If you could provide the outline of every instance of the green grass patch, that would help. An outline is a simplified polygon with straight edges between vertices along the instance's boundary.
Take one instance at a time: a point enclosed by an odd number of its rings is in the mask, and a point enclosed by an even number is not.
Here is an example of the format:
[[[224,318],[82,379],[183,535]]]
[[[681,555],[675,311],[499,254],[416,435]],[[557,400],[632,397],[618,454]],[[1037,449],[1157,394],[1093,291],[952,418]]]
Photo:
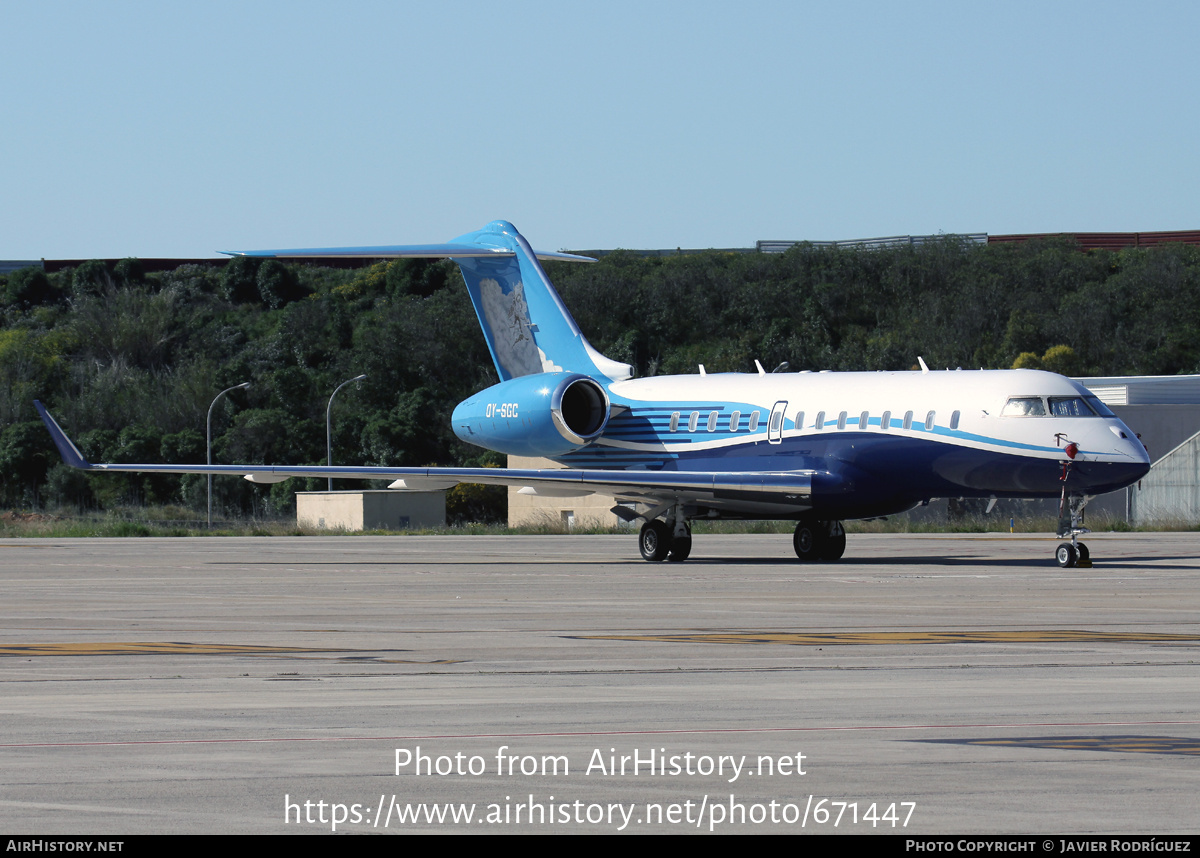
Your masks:
[[[609,526],[585,519],[569,529],[563,521],[547,516],[543,522],[512,528],[498,524],[475,523],[434,528],[355,531],[299,527],[293,519],[267,520],[217,520],[211,529],[192,511],[177,507],[150,507],[146,508],[123,508],[96,514],[14,511],[0,513],[0,538],[68,538],[218,536],[257,537],[394,535],[401,536],[450,535],[571,535],[634,534],[638,528],[638,523]],[[848,533],[987,533],[1010,532],[1009,519],[996,516],[965,516],[954,520],[919,518],[902,515],[875,520],[846,522]],[[795,525],[789,521],[722,521],[696,520],[692,525],[695,535],[722,534],[791,534]],[[1101,532],[1200,531],[1200,523],[1189,521],[1166,521],[1144,526],[1133,526],[1114,516],[1094,515],[1085,522],[1091,530]],[[1019,533],[1054,533],[1058,520],[1049,516],[1016,517],[1011,531]]]

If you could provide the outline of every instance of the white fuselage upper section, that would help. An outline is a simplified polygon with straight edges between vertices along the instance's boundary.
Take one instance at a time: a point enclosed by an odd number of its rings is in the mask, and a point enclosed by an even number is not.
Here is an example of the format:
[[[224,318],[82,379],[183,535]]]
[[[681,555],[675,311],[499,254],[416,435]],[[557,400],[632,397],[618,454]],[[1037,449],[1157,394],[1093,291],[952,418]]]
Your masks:
[[[650,405],[680,411],[675,429],[659,430],[657,443],[650,443],[659,450],[684,449],[693,453],[758,439],[750,432],[751,410],[757,410],[759,435],[776,427],[780,442],[800,437],[862,431],[925,439],[988,451],[1057,460],[1063,459],[1067,443],[1077,444],[1077,461],[1148,463],[1146,452],[1133,433],[1078,383],[1053,373],[1027,370],[838,373],[722,374],[653,377],[613,383],[609,389],[615,403],[627,403],[632,409]],[[1046,413],[1015,416],[1008,404],[1012,399],[1040,400]],[[1057,405],[1086,396],[1090,405],[1084,415],[1052,413]],[[712,405],[723,405],[714,430],[708,430]],[[730,432],[728,423],[732,411],[738,411],[738,429]],[[610,445],[631,448],[647,443],[612,441]],[[777,427],[769,426],[774,412],[783,414]],[[693,429],[688,431],[692,412],[698,412]]]

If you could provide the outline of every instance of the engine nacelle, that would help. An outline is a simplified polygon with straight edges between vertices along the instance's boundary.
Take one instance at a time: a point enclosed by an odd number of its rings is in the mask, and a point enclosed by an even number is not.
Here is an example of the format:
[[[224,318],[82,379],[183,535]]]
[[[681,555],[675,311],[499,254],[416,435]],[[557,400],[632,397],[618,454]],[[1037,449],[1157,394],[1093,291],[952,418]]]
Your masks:
[[[540,457],[554,457],[582,448],[600,436],[607,424],[610,414],[610,403],[605,389],[594,379],[577,373],[558,372],[528,375],[495,385],[461,402],[454,411],[452,420],[454,433],[464,441],[506,454]]]

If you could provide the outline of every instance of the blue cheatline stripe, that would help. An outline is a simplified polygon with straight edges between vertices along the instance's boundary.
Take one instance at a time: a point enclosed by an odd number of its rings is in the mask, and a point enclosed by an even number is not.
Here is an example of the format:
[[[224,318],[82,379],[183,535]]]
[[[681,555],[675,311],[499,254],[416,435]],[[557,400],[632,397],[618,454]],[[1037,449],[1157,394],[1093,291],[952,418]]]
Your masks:
[[[630,435],[606,432],[598,442],[602,447],[605,440],[664,445],[668,451],[674,446],[685,447],[707,441],[719,441],[716,447],[723,449],[740,444],[760,443],[765,430],[733,432],[719,428],[711,433],[704,428],[691,433],[682,430],[674,433],[668,431],[647,435],[643,432]],[[937,426],[927,431],[922,423],[907,430],[889,430],[885,433],[869,433],[868,438],[919,439],[924,435],[937,436],[942,439],[967,442],[955,445],[970,449],[979,449],[982,444],[1015,450],[1055,453],[1061,452],[1061,448],[1000,439]],[[866,430],[837,430],[835,420],[831,429],[815,430],[785,436],[784,442],[803,440],[826,440],[843,436],[846,431],[861,433]],[[661,456],[663,451],[656,447],[655,452]],[[874,420],[868,425],[879,425]],[[1080,453],[1091,452],[1081,448]]]
[[[666,404],[646,404],[615,397],[613,403],[630,409],[611,420],[601,440],[615,440],[636,443],[688,446],[705,441],[722,441],[721,448],[738,443],[752,443],[766,436],[771,407],[746,403],[683,401]],[[1004,439],[952,429],[936,424],[932,430],[925,429],[923,417],[914,410],[913,425],[909,430],[902,429],[903,413],[893,413],[888,435],[895,438],[918,437],[926,434],[957,442],[961,446],[986,445],[1014,450],[1057,454],[1061,448]],[[815,418],[820,409],[810,410],[805,408],[806,423],[796,427],[794,420],[785,420],[784,429],[802,433],[799,437],[821,437],[846,430],[836,429],[838,412],[826,412],[825,429],[815,429]],[[720,415],[717,428],[712,432],[706,431],[707,417],[714,410]],[[687,432],[687,421],[693,411],[700,412],[697,432]],[[740,411],[739,430],[731,431],[728,427],[728,416],[734,411]],[[846,425],[866,432],[860,425],[860,413],[848,415]],[[749,415],[755,411],[760,413],[759,425],[753,433],[748,430]],[[676,412],[680,415],[679,429],[675,432],[669,430],[670,416]],[[881,415],[868,417],[867,427],[881,427]]]

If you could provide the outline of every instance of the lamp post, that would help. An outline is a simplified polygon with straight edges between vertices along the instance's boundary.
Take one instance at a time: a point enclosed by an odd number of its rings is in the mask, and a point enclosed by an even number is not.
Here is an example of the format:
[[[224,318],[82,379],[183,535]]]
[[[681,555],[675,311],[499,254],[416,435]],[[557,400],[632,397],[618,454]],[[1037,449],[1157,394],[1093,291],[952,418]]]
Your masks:
[[[207,416],[206,448],[207,452],[207,463],[210,467],[212,463],[211,440],[211,420],[213,408],[221,397],[230,392],[237,389],[244,389],[250,387],[250,381],[223,390],[216,396],[210,405]],[[207,474],[208,515],[208,526],[211,530],[212,522],[212,473]]]
[[[365,379],[367,376],[363,374],[348,380],[338,386],[330,397],[327,409],[327,464],[332,467],[331,414],[331,411],[333,399],[340,390],[347,385]],[[333,491],[333,479],[331,475],[328,479],[328,491]]]

